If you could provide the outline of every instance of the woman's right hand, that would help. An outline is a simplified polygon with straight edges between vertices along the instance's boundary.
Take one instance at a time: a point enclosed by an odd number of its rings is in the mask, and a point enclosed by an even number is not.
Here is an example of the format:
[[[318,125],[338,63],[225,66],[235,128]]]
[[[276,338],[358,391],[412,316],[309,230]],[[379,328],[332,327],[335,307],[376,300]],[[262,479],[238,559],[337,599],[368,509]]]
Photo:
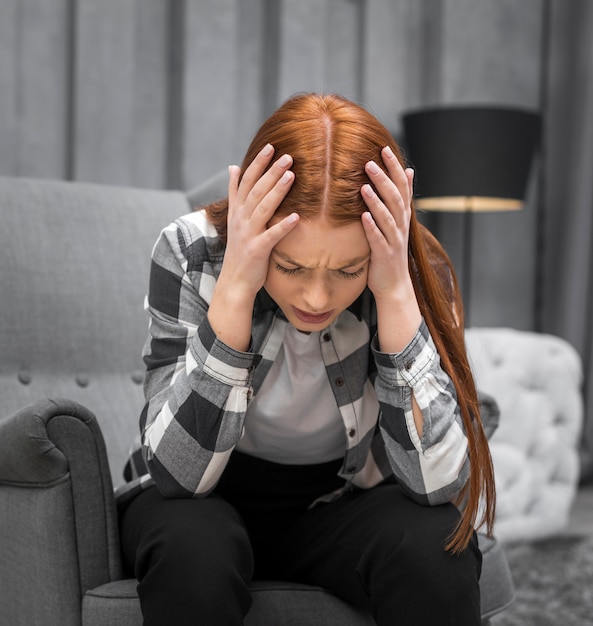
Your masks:
[[[293,159],[288,155],[283,155],[265,172],[274,154],[274,148],[269,143],[260,152],[246,170],[240,182],[240,168],[232,165],[229,169],[227,235],[227,242],[220,280],[229,281],[235,291],[254,298],[263,285],[267,274],[270,254],[274,246],[298,223],[298,214],[291,214],[268,228],[268,225],[276,210],[290,189],[295,175],[290,169]]]
[[[220,275],[217,282],[208,314],[208,319],[218,337],[228,345],[238,350],[247,350],[251,335],[251,321],[255,297],[264,284],[267,275],[270,255],[275,245],[297,225],[299,217],[295,212],[269,226],[270,221],[278,207],[290,189],[294,180],[294,174],[290,169],[293,159],[288,155],[283,155],[266,171],[274,155],[274,147],[268,144],[260,152],[240,178],[240,167],[229,166],[227,234],[227,243]]]

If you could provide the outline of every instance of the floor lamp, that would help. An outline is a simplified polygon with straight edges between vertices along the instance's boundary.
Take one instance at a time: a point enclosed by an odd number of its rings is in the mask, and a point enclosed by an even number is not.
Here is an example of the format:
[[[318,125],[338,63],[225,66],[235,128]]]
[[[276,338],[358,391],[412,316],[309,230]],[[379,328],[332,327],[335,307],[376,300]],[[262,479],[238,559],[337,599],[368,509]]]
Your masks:
[[[442,107],[410,111],[403,114],[404,146],[409,161],[416,171],[415,206],[419,210],[463,213],[462,251],[462,293],[465,304],[466,323],[469,317],[472,253],[472,222],[474,213],[483,212],[520,210],[523,206],[530,171],[540,133],[540,115],[534,112],[510,107],[473,106],[469,107]]]

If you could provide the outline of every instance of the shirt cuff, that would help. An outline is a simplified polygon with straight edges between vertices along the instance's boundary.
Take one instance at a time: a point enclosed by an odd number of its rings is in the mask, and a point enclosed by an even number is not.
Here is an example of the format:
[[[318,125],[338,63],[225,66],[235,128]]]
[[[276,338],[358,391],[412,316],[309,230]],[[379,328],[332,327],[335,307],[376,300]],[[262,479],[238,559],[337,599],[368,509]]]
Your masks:
[[[427,375],[438,355],[428,328],[423,318],[420,326],[414,337],[400,353],[386,353],[379,351],[377,334],[372,341],[371,346],[377,367],[379,376],[392,385],[414,387]]]
[[[242,352],[228,346],[217,337],[206,316],[198,328],[190,346],[191,355],[195,360],[196,367],[200,364],[200,368],[207,374],[220,381],[233,386],[250,386],[254,371],[261,359],[261,355],[250,352]]]

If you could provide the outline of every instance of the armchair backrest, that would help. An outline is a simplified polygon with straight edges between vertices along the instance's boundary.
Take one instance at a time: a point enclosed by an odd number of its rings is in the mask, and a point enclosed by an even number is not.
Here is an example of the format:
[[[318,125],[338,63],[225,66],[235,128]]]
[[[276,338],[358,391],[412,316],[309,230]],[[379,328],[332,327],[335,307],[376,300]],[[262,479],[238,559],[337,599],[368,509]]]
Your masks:
[[[0,421],[30,403],[48,397],[66,398],[80,402],[96,415],[106,441],[113,481],[116,486],[123,481],[122,472],[130,445],[138,430],[138,421],[143,402],[142,385],[144,369],[140,353],[147,334],[147,317],[143,310],[143,300],[147,289],[151,249],[161,229],[173,219],[191,210],[186,196],[178,192],[134,189],[67,182],[9,178],[0,178],[0,397]]]

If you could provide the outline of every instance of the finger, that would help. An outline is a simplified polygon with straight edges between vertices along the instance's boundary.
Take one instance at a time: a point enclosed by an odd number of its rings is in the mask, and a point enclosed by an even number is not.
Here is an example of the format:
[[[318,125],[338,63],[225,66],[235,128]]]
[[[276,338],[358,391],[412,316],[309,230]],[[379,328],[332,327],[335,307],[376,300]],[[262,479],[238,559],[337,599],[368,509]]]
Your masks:
[[[260,151],[246,169],[241,179],[237,196],[237,201],[242,205],[253,187],[261,177],[271,160],[274,153],[274,147],[268,142]]]
[[[408,181],[408,187],[409,199],[413,198],[413,187],[415,172],[412,168],[406,168],[405,173],[407,177]]]
[[[397,223],[393,215],[385,205],[384,203],[374,190],[370,184],[364,184],[361,190],[363,199],[369,210],[369,215],[372,219],[372,223],[379,229],[384,239],[389,239],[388,235],[391,229],[397,228]]]
[[[371,249],[371,253],[378,253],[382,246],[386,246],[386,240],[382,232],[370,211],[362,213],[361,220],[364,231]]]
[[[295,178],[294,171],[286,170],[273,186],[257,204],[250,217],[259,221],[261,227],[266,226],[285,197],[290,189]]]
[[[401,173],[404,180],[395,181],[389,176],[373,161],[369,161],[365,166],[366,173],[386,206],[398,223],[403,223],[405,220],[405,213],[406,209],[409,204],[408,195],[408,180],[402,169]]]
[[[235,165],[230,165],[228,168],[229,173],[228,192],[228,206],[230,211],[234,207],[238,191],[239,180],[240,174],[240,168]]]
[[[409,204],[411,197],[408,178],[406,171],[389,146],[385,146],[381,152],[382,159],[388,171],[390,179],[396,184],[402,195],[406,204]]]
[[[286,236],[291,231],[295,228],[299,221],[300,217],[297,213],[291,213],[291,214],[275,223],[268,228],[262,236],[262,240],[267,249],[270,253],[280,240]]]
[[[291,155],[283,154],[271,167],[253,186],[248,195],[247,201],[255,210],[261,202],[267,199],[266,206],[269,206],[269,201],[268,194],[274,190],[283,189],[284,195],[287,191],[280,183],[292,182],[291,176],[287,176],[289,168],[292,166],[293,161]]]

